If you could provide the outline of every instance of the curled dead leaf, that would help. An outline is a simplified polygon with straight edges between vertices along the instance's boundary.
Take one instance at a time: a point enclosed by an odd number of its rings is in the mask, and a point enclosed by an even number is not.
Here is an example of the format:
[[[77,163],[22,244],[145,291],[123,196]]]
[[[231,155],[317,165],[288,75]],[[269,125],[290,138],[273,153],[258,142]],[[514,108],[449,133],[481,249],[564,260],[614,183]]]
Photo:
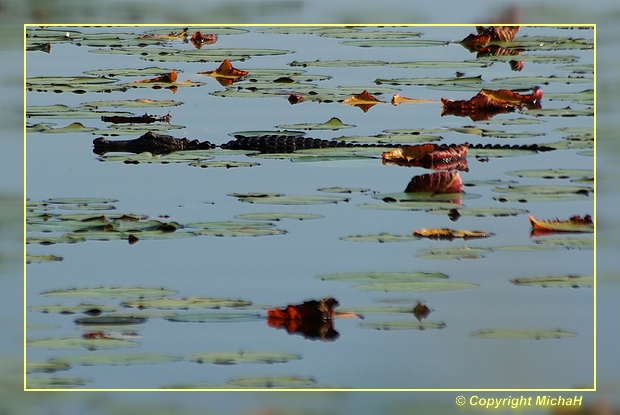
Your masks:
[[[425,229],[415,230],[413,233],[414,236],[420,237],[424,237],[433,239],[450,240],[457,238],[469,239],[474,238],[484,238],[489,237],[495,235],[492,233],[479,231],[459,230],[454,230],[446,228],[435,228],[431,229]]]
[[[453,145],[440,145],[429,143],[426,144],[412,145],[404,145],[382,154],[382,160],[383,164],[390,163],[407,166],[416,166],[428,168],[436,170],[468,170],[468,165],[466,159],[468,152],[469,144]]]
[[[436,101],[421,99],[415,99],[402,96],[398,94],[394,94],[391,100],[391,104],[395,106],[402,104],[409,103],[421,103],[434,102]]]
[[[217,43],[217,35],[213,34],[203,34],[199,31],[193,34],[190,39],[193,45],[199,50],[203,45],[208,45]]]
[[[371,94],[365,89],[362,93],[353,95],[341,103],[354,106],[360,108],[363,112],[367,112],[372,106],[385,103],[385,102],[379,100]]]
[[[307,301],[301,304],[295,305],[289,305],[283,309],[278,309],[276,308],[267,310],[267,313],[270,318],[277,318],[289,320],[330,320],[334,318],[336,312],[335,309],[340,304],[335,298],[324,298],[319,301],[313,300]]]
[[[538,231],[542,234],[556,232],[582,232],[589,233],[594,231],[594,224],[591,216],[589,214],[582,217],[578,215],[572,217],[565,221],[555,220],[546,221],[538,219],[530,215],[528,218],[534,231]]]
[[[445,98],[441,98],[441,102],[443,106],[441,116],[449,115],[464,116],[469,116],[472,120],[477,121],[487,120],[499,113],[505,113],[512,112],[524,106],[531,109],[536,108],[540,108],[540,102],[543,96],[543,90],[539,87],[534,87],[532,94],[521,94],[507,89],[495,90],[483,89],[475,96],[469,100],[452,100]]]
[[[176,82],[178,78],[178,74],[176,70],[174,70],[168,74],[166,74],[153,78],[144,80],[136,81],[136,83],[171,83]]]

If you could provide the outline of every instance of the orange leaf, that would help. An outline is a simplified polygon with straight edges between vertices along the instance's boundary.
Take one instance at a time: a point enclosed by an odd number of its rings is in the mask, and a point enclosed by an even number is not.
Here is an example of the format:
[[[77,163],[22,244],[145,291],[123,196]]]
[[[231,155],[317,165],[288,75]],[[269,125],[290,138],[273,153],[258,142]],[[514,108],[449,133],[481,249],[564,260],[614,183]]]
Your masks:
[[[377,104],[384,103],[386,102],[380,101],[372,95],[365,89],[361,94],[356,94],[345,100],[341,103],[359,107],[365,112],[373,106]]]
[[[226,58],[219,67],[215,71],[198,72],[202,74],[207,74],[214,77],[233,78],[239,78],[248,75],[249,72],[237,69],[233,67],[231,62]]]
[[[325,298],[319,301],[313,300],[296,305],[289,305],[284,309],[271,309],[267,310],[267,313],[270,318],[278,318],[288,320],[330,320],[334,318],[335,312],[335,308],[339,305],[338,301],[333,298]]]
[[[426,237],[434,239],[442,239],[451,240],[455,238],[461,238],[465,239],[476,238],[482,238],[489,237],[494,235],[493,233],[477,231],[461,230],[455,230],[444,228],[437,228],[433,229],[425,229],[415,230],[413,233],[414,236],[422,237]]]
[[[553,220],[549,221],[545,221],[537,219],[533,216],[529,216],[530,223],[535,231],[556,232],[594,232],[594,224],[590,215],[587,215],[583,217],[577,215],[570,218],[566,221]]]
[[[163,75],[153,78],[144,80],[136,81],[138,83],[171,83],[176,82],[177,78],[178,78],[178,74],[176,70],[173,70],[171,73]]]
[[[504,89],[496,90],[482,89],[480,92],[499,104],[513,105],[534,104],[539,103],[542,99],[543,95],[543,91],[539,86],[536,86],[531,94],[520,94],[510,90]]]
[[[432,102],[436,102],[436,101],[421,99],[416,99],[400,96],[402,95],[396,94],[392,97],[391,103],[395,106],[405,103],[419,103]]]
[[[190,39],[194,46],[199,49],[204,45],[207,44],[207,45],[216,43],[217,39],[217,35],[213,34],[203,34],[199,31],[193,34]]]
[[[418,145],[404,145],[382,154],[382,158],[383,164],[392,163],[408,166],[419,166],[439,170],[446,170],[451,169],[464,170],[468,169],[465,158],[468,152],[468,144],[447,146],[447,145],[440,146],[435,144],[422,144]],[[459,163],[449,166],[458,161]]]

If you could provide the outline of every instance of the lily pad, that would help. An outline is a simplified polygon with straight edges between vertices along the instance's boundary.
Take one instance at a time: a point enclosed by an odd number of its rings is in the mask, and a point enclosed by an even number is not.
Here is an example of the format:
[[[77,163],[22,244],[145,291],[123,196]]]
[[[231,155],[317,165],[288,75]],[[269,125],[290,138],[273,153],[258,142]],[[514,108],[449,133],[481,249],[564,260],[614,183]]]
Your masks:
[[[153,364],[175,362],[182,361],[182,358],[176,356],[152,354],[91,354],[87,355],[74,355],[51,359],[50,362],[57,363],[65,363],[70,365],[93,366],[124,366],[146,364]]]
[[[120,304],[125,307],[143,309],[147,308],[168,309],[176,309],[180,310],[189,309],[204,309],[202,308],[218,309],[224,307],[245,307],[250,305],[253,303],[243,300],[234,300],[218,298],[193,297],[178,299],[163,297],[164,298],[149,299],[145,299],[125,301]]]
[[[84,133],[91,133],[99,130],[93,127],[87,127],[79,122],[75,122],[63,127],[51,127],[50,124],[42,123],[27,126],[27,133],[36,132],[55,134]]]
[[[275,128],[287,129],[316,130],[337,130],[341,129],[352,128],[356,126],[354,125],[344,124],[339,118],[334,117],[324,123],[306,123],[298,124],[280,125]]]
[[[316,190],[327,193],[349,193],[347,194],[354,193],[366,193],[370,191],[370,189],[360,188],[356,188],[336,187],[331,187],[327,188],[320,188]]]
[[[83,94],[89,92],[101,92],[126,91],[127,87],[117,83],[119,81],[115,78],[99,77],[77,76],[72,77],[70,76],[65,77],[59,76],[42,76],[38,77],[26,78],[26,88],[28,91],[43,92],[52,92],[56,93],[71,92],[78,94]]]
[[[253,56],[269,56],[284,55],[292,53],[291,51],[275,49],[226,48],[190,49],[178,49],[163,47],[150,47],[148,48],[129,46],[127,47],[115,47],[104,49],[90,49],[88,52],[102,54],[112,54],[135,55],[146,61],[157,62],[220,62],[226,59],[231,61],[246,60]]]
[[[217,352],[194,354],[185,357],[186,360],[202,364],[205,363],[209,363],[223,365],[230,365],[247,363],[254,364],[262,364],[285,363],[287,362],[301,359],[301,355],[290,353],[268,352],[257,352],[248,351],[244,352]]]
[[[129,116],[134,115],[130,112],[114,111],[97,111],[93,108],[70,107],[62,104],[54,104],[56,105],[40,106],[28,106],[26,109],[26,118],[58,118],[99,119],[103,116]],[[42,128],[42,132],[46,132],[46,130]]]
[[[129,325],[142,324],[146,322],[148,318],[144,317],[129,316],[113,315],[108,316],[96,317],[90,317],[80,318],[75,320],[75,324],[79,325],[83,325],[112,326],[124,326]]]
[[[59,256],[51,255],[33,255],[27,254],[26,257],[26,262],[27,264],[38,263],[55,262],[59,262],[63,260],[63,258]]]
[[[478,287],[478,285],[469,283],[459,282],[437,281],[419,281],[415,282],[379,282],[367,284],[356,285],[355,288],[360,290],[367,291],[401,292],[434,292],[449,291],[473,289]]]
[[[344,241],[357,242],[377,242],[381,243],[390,242],[404,242],[413,241],[419,239],[411,235],[397,235],[386,233],[382,233],[380,234],[357,235],[341,237],[340,239]]]
[[[139,346],[139,343],[124,339],[98,338],[69,337],[70,338],[49,338],[34,340],[28,340],[26,343],[27,347],[46,349],[83,349],[94,350],[115,349],[135,347]]]
[[[319,219],[324,217],[322,215],[305,213],[289,213],[283,212],[277,213],[256,213],[240,214],[235,216],[236,219],[239,219],[251,221],[279,221],[283,219],[301,220],[306,220]]]
[[[68,364],[64,363],[40,362],[36,361],[27,361],[26,364],[26,373],[54,373],[54,372],[67,370],[71,367]]]
[[[269,389],[274,388],[302,388],[316,385],[316,380],[308,377],[304,378],[292,376],[272,376],[270,377],[252,377],[236,378],[229,381],[227,383],[233,386],[244,388],[265,388]]]
[[[499,330],[481,331],[473,334],[472,336],[476,338],[493,339],[520,340],[557,339],[577,336],[577,333],[565,331],[559,329],[551,330],[523,329],[514,329],[512,330]]]
[[[120,76],[130,76],[151,77],[155,77],[163,74],[172,72],[173,69],[169,69],[157,67],[148,67],[144,68],[128,68],[106,69],[100,69],[85,71],[84,73],[88,75],[101,76],[106,76],[110,78],[114,78]],[[178,73],[182,73],[183,71],[174,68]]]
[[[471,208],[461,207],[450,209],[443,206],[441,208],[428,210],[428,213],[451,216],[456,213],[460,216],[489,217],[487,216],[501,217],[515,216],[528,213],[528,211],[523,209],[509,208],[503,208],[499,207],[495,208]]]
[[[164,107],[170,107],[182,105],[183,102],[166,99],[162,100],[154,100],[146,98],[140,98],[133,100],[119,100],[97,101],[87,102],[80,104],[83,106],[88,108],[90,107],[94,108],[107,107],[132,108],[141,108]]]
[[[366,204],[357,205],[358,208],[377,210],[389,210],[412,211],[417,211],[444,212],[444,210],[449,213],[450,209],[445,202],[428,202],[422,201],[420,202],[401,202]],[[458,209],[464,208],[464,205],[459,205]]]
[[[540,239],[535,241],[536,244],[546,246],[554,246],[563,247],[569,249],[583,249],[590,250],[594,248],[594,238],[578,238],[574,237],[566,238],[558,238]]]
[[[458,259],[475,259],[484,258],[485,255],[494,251],[490,248],[470,247],[457,247],[455,248],[446,248],[424,249],[420,250],[416,258],[427,259],[439,259],[443,260]]]
[[[56,389],[73,388],[87,385],[91,381],[83,378],[61,377],[38,377],[28,376],[26,379],[26,390],[47,389]],[[57,364],[63,364],[62,362]]]
[[[220,312],[210,312],[212,313],[189,314],[178,314],[164,317],[164,319],[171,322],[194,323],[205,323],[222,322],[226,323],[237,322],[244,322],[260,320],[264,317],[262,315],[250,313],[234,313],[230,312],[226,313]]]
[[[362,39],[358,40],[348,40],[340,42],[343,45],[361,47],[367,48],[370,47],[434,47],[447,45],[447,42],[435,40],[411,39]]]
[[[40,295],[57,297],[80,298],[154,298],[167,296],[176,294],[178,292],[162,288],[119,287],[98,287],[96,288],[83,288],[61,289],[44,292]]]
[[[286,205],[305,205],[328,204],[333,204],[341,202],[348,202],[349,198],[334,196],[294,196],[276,195],[278,196],[256,197],[239,197],[239,200],[246,203],[263,204]]]
[[[536,201],[560,201],[587,200],[590,195],[594,190],[591,186],[550,186],[518,185],[510,185],[506,187],[496,187],[491,190],[497,193],[502,193],[502,196],[496,196],[492,198],[500,202],[515,201],[522,203]]]
[[[28,307],[29,311],[45,313],[46,314],[61,314],[65,315],[78,314],[84,314],[96,316],[104,312],[113,312],[118,310],[118,306],[97,304],[86,304],[82,303],[74,306],[64,305],[46,305],[32,306]]]
[[[232,168],[249,167],[253,167],[260,166],[260,163],[252,162],[234,161],[222,160],[217,161],[205,161],[195,162],[189,163],[189,166],[195,167],[206,168]]]
[[[594,283],[594,276],[573,276],[569,275],[567,276],[534,277],[524,278],[515,278],[510,281],[516,285],[546,287],[568,287],[572,288],[589,287],[593,287]]]
[[[417,271],[411,272],[368,272],[346,273],[320,275],[316,277],[324,281],[355,282],[402,282],[423,281],[439,279],[446,279],[449,277],[442,273],[432,273]]]
[[[540,170],[520,170],[505,172],[505,174],[511,176],[536,178],[553,179],[580,179],[594,177],[594,171],[586,169],[542,169]]]
[[[443,78],[399,78],[389,79],[377,78],[374,82],[378,85],[384,84],[397,86],[398,85],[403,85],[410,86],[408,85],[429,86],[440,86],[460,84],[470,84],[479,85],[482,81],[482,76],[475,76],[473,77],[465,77]]]
[[[395,322],[371,322],[361,323],[360,326],[362,328],[387,331],[390,330],[419,330],[421,331],[431,329],[442,329],[446,327],[446,324],[442,322],[428,322],[406,321],[399,321]]]

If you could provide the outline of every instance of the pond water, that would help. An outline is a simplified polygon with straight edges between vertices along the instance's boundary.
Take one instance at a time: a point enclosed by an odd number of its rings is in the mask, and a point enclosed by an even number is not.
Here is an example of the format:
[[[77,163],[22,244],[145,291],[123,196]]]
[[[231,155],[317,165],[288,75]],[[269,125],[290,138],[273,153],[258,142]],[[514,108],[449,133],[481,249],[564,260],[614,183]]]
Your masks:
[[[576,288],[521,286],[510,281],[516,278],[593,276],[592,233],[532,236],[528,215],[547,220],[593,214],[594,194],[593,120],[586,90],[593,90],[593,30],[525,26],[516,37],[526,45],[517,59],[526,62],[523,71],[512,71],[507,57],[478,57],[457,42],[470,34],[470,27],[364,27],[319,31],[248,26],[231,34],[217,27],[199,29],[204,33],[218,32],[217,42],[197,48],[179,39],[160,40],[131,53],[106,53],[122,44],[121,52],[141,33],[151,33],[156,27],[73,27],[34,29],[29,45],[50,41],[51,52],[29,51],[26,57],[27,82],[40,82],[26,96],[29,129],[27,135],[28,254],[33,262],[27,265],[27,363],[69,362],[66,370],[50,373],[33,370],[28,376],[29,387],[71,387],[101,389],[195,388],[278,387],[401,389],[473,388],[569,388],[593,386],[593,289],[585,283]],[[127,111],[134,115],[171,113],[171,125],[155,123],[166,134],[219,144],[228,142],[237,131],[281,131],[284,124],[323,123],[335,117],[354,128],[302,131],[313,138],[374,137],[388,130],[404,129],[431,136],[438,143],[549,145],[558,149],[546,152],[469,152],[467,170],[459,173],[466,187],[460,204],[447,202],[442,214],[436,203],[418,210],[390,209],[381,194],[401,194],[413,177],[434,172],[429,169],[381,163],[382,147],[345,157],[253,154],[216,149],[206,152],[217,161],[257,163],[251,167],[195,167],[187,161],[160,163],[172,154],[134,164],[122,161],[138,157],[128,153],[93,154],[92,139],[106,134],[110,124],[90,115],[36,114],[40,107],[59,104],[90,111],[89,102],[99,111]],[[178,225],[177,232],[141,239],[135,244],[105,236],[72,244],[53,240],[73,231],[55,221],[56,215],[135,215]],[[326,297],[338,299],[340,312],[352,311],[359,317],[334,319],[335,339],[316,339],[269,325],[266,310]],[[544,91],[541,113],[525,108],[483,120],[443,114],[440,99],[470,100],[482,88],[503,89],[507,86],[525,93],[540,85]],[[97,295],[51,296],[49,291],[99,287],[160,288],[174,291],[169,298],[214,298],[252,303],[242,307],[174,309],[121,307],[122,302],[139,300],[140,294],[126,297]],[[81,77],[96,69],[108,74],[151,67],[178,72],[178,90],[140,85],[118,91],[77,93],[67,78],[45,86],[39,77]],[[336,280],[320,277],[333,274],[416,272],[446,274],[447,282],[472,284],[463,290],[410,288],[364,289],[364,278]],[[236,216],[255,213],[320,214],[318,219],[284,219],[263,225],[286,233],[265,236],[193,235],[202,222],[244,222]],[[75,323],[86,315],[42,311],[46,305],[110,307],[102,316],[128,315],[148,318],[143,324],[90,326]],[[492,232],[492,238],[443,240],[413,238],[400,242],[356,241],[347,237],[387,234],[406,238],[421,228],[446,228]],[[294,360],[278,363],[265,358],[236,364],[195,363],[192,354],[253,352],[294,354]],[[338,203],[311,204],[245,203],[231,194],[274,193],[298,196],[343,196]],[[248,59],[230,58],[234,67],[250,72],[246,79],[225,87],[203,72],[215,69],[239,48],[250,49]],[[384,102],[366,110],[339,103],[344,87],[368,91]],[[500,190],[509,186],[537,186],[534,192],[558,192],[554,186],[574,186],[579,189],[547,197],[528,192],[502,203]],[[438,259],[423,255],[457,247],[486,250],[475,258]],[[173,100],[180,105],[117,108],[103,100]],[[561,178],[521,177],[509,173],[545,169],[584,170]],[[295,106],[287,100],[290,93],[317,89],[335,102],[314,102],[312,93]],[[538,330],[528,338],[483,338],[481,331]],[[118,340],[116,346],[88,346],[82,335],[96,332]],[[276,91],[268,70],[304,74],[291,83],[282,83]],[[473,208],[518,209],[513,216],[466,215]],[[207,53],[212,49],[224,50],[219,57],[189,63],[183,54]],[[156,76],[140,73],[114,76],[114,86]],[[420,330],[413,309],[420,302],[431,310]],[[426,102],[389,105],[395,93]],[[51,131],[75,122],[94,131]],[[201,314],[204,322],[173,322],[170,318]],[[134,139],[143,133],[128,134],[122,132],[107,139]],[[446,212],[456,206],[463,216],[453,222]],[[407,40],[411,44],[386,46],[386,39]],[[392,143],[411,139],[412,133],[389,138]],[[325,188],[346,188],[352,193],[326,193]],[[61,257],[63,261],[41,261],[41,254]],[[438,78],[432,85],[419,84],[420,78]],[[553,332],[568,334],[561,338],[543,338]],[[483,80],[469,84],[462,80],[478,76]],[[292,61],[309,63],[306,67],[289,66]],[[259,56],[264,49],[283,53]],[[184,88],[184,80],[203,84]],[[374,82],[412,78],[411,82]],[[162,33],[182,29],[168,26]],[[354,43],[372,37],[369,44]],[[362,61],[384,62],[365,66]]]

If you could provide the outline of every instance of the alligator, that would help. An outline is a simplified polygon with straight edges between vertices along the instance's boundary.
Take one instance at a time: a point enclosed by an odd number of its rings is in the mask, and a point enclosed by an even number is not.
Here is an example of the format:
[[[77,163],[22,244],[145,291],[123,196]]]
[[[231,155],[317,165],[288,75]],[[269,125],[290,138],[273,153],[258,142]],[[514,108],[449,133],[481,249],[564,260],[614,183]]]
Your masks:
[[[172,136],[149,131],[140,137],[132,140],[120,140],[110,141],[103,137],[96,138],[93,142],[94,146],[93,152],[97,154],[102,155],[108,152],[127,152],[136,153],[149,152],[157,155],[170,153],[175,151],[190,150],[211,149],[217,146],[207,141],[201,142],[198,140],[191,141],[186,138],[176,138]]]
[[[211,149],[218,147],[230,150],[250,150],[262,153],[292,153],[298,150],[309,149],[344,147],[363,148],[369,147],[386,148],[396,148],[403,147],[403,144],[381,143],[356,143],[334,140],[316,139],[302,136],[274,135],[253,136],[251,137],[236,135],[234,140],[229,141],[218,146],[208,141],[182,139],[150,131],[140,137],[132,140],[120,140],[110,141],[102,137],[97,138],[93,141],[94,147],[94,153],[101,155],[110,152],[130,152],[134,153],[149,152],[155,154],[165,154],[177,151]],[[530,145],[470,144],[465,143],[469,149],[515,149],[541,152],[555,150],[555,148],[534,144]],[[437,149],[446,149],[451,146],[441,145]]]

